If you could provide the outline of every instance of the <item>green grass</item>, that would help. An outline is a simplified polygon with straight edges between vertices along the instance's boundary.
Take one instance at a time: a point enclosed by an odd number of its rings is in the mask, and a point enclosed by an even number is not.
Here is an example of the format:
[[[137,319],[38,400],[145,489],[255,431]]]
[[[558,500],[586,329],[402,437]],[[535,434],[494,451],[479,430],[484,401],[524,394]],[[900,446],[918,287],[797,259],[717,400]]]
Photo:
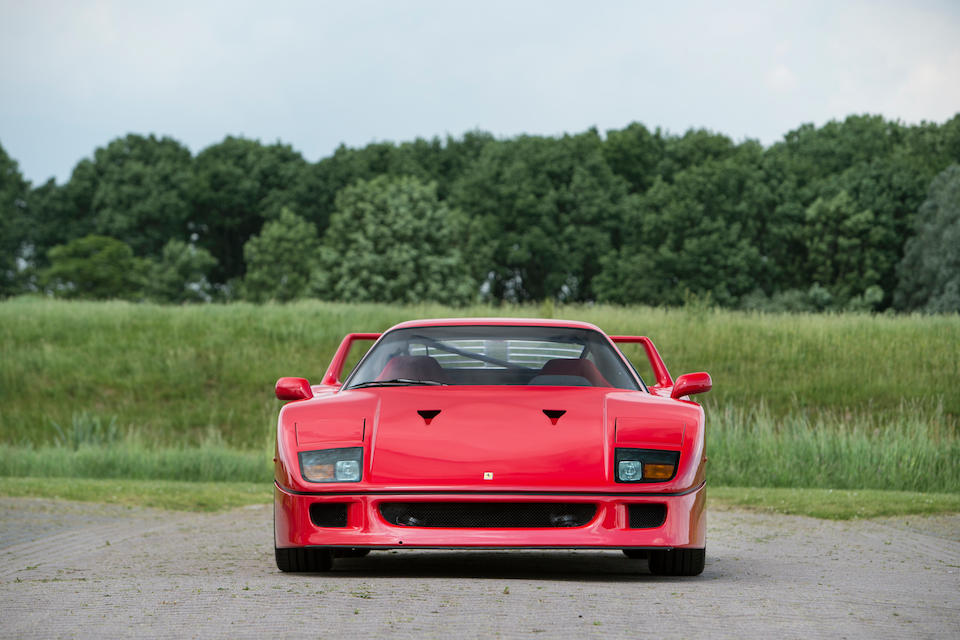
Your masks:
[[[217,511],[254,504],[267,504],[272,498],[272,485],[267,483],[231,482],[183,482],[163,480],[125,480],[0,477],[0,495],[10,497],[32,497],[94,502],[187,511]]]
[[[744,486],[895,490],[960,493],[960,438],[955,427],[940,410],[905,404],[896,409],[884,412],[794,413],[779,417],[761,407],[747,409],[731,406],[707,411],[707,471],[710,481],[721,485]]]
[[[713,406],[764,407],[772,414],[866,412],[878,415],[898,411],[904,400],[929,410],[941,404],[943,418],[956,429],[960,403],[955,383],[960,377],[960,318],[955,316],[784,315],[700,309],[591,306],[474,307],[457,309],[436,305],[400,306],[306,301],[288,305],[249,305],[161,306],[120,302],[74,302],[25,297],[0,302],[0,444],[49,443],[56,439],[52,424],[69,425],[78,413],[87,412],[158,445],[198,444],[216,435],[233,448],[260,450],[271,439],[280,402],[273,398],[272,385],[281,375],[299,375],[318,381],[342,336],[351,331],[380,331],[402,320],[424,317],[475,316],[553,316],[586,320],[611,333],[643,333],[654,338],[673,374],[706,369],[713,376],[715,389],[705,397]],[[625,349],[640,366],[644,361],[633,347]]]
[[[138,444],[119,443],[107,446],[81,445],[76,449],[60,446],[0,446],[0,476],[25,477],[75,478],[159,480],[201,482],[252,482],[269,483],[273,475],[272,453],[231,449],[216,445],[206,445],[178,448],[154,448]]]
[[[712,507],[737,507],[769,512],[838,520],[908,515],[928,515],[960,512],[960,494],[941,494],[901,491],[769,488],[720,487],[708,486],[708,504]]]
[[[30,478],[0,478],[0,496],[48,498],[150,507],[186,511],[217,511],[254,504],[268,504],[273,497],[270,483],[214,482],[194,482],[86,479]],[[737,507],[771,512],[840,520],[855,518],[960,512],[960,495],[868,490],[848,491],[821,489],[786,489],[721,487],[710,485],[708,489],[708,508],[724,508]]]

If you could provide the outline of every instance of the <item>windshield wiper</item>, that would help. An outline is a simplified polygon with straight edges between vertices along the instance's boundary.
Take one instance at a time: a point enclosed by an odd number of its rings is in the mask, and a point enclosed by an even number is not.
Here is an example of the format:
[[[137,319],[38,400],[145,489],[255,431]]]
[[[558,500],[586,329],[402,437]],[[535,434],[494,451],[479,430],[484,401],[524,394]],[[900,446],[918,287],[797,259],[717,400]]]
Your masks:
[[[350,389],[354,389],[371,387],[390,386],[404,386],[413,385],[436,386],[447,386],[443,383],[432,380],[422,380],[403,378],[396,378],[388,380],[369,381],[350,386]]]

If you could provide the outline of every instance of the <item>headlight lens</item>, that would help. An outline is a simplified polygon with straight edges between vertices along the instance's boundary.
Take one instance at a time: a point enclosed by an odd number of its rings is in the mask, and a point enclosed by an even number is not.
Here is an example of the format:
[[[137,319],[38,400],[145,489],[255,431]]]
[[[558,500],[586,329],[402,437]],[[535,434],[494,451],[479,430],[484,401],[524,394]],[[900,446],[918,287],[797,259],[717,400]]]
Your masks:
[[[615,455],[616,481],[630,483],[664,482],[673,478],[676,473],[679,456],[679,452],[648,449],[616,448]]]
[[[621,481],[626,481],[631,482],[640,480],[642,477],[642,462],[638,460],[621,460],[618,464],[618,476]]]
[[[361,480],[363,451],[362,447],[344,448],[299,452],[299,461],[303,478],[310,482],[357,482]]]

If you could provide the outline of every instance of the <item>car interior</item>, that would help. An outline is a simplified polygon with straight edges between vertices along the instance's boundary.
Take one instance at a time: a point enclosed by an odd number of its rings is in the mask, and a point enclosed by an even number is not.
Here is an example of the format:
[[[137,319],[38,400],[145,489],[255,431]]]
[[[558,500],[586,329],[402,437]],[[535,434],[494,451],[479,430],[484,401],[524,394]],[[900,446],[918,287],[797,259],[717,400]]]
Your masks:
[[[558,358],[549,360],[539,369],[453,368],[443,368],[435,357],[418,355],[397,355],[390,359],[377,378],[378,382],[401,379],[436,381],[442,384],[465,385],[534,385],[612,387],[603,376],[594,363],[585,359]]]

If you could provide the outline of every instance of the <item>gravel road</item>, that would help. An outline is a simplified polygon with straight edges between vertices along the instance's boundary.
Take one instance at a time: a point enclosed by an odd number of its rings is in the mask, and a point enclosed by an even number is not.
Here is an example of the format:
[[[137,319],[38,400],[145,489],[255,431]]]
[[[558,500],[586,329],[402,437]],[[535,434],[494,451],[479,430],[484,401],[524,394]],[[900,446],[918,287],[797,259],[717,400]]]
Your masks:
[[[209,637],[422,638],[556,637],[905,638],[930,637],[960,639],[960,515],[839,522],[737,511],[710,511],[706,571],[698,578],[651,577],[643,560],[629,560],[618,552],[524,551],[507,552],[381,551],[362,559],[339,559],[332,574],[279,574],[273,562],[270,507],[254,506],[217,514],[185,513],[57,501],[0,498],[0,637]]]

